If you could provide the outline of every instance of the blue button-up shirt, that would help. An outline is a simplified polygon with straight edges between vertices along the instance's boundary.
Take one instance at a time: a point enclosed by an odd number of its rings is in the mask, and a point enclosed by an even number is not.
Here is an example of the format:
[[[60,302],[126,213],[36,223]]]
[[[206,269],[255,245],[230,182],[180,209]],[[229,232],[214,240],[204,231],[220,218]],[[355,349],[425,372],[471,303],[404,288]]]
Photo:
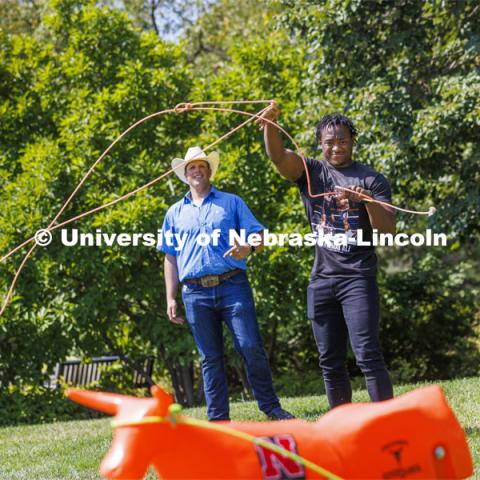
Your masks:
[[[259,233],[265,228],[259,223],[242,199],[236,195],[219,191],[213,186],[201,206],[194,205],[189,191],[181,200],[170,207],[164,220],[158,249],[166,253],[176,257],[180,281],[212,274],[221,274],[237,268],[246,270],[246,259],[236,260],[231,257],[223,258],[224,253],[234,245],[229,244],[231,230],[238,232],[244,230],[246,238],[252,233]],[[213,233],[216,229],[220,230],[218,240],[215,242]],[[211,239],[207,245],[202,244]]]

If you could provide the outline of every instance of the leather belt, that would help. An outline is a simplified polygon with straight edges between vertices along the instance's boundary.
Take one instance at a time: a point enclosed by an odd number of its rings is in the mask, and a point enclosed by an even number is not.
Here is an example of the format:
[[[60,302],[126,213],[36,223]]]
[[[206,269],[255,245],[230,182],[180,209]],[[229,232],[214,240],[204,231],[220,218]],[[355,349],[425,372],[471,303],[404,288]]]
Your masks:
[[[184,280],[185,283],[194,283],[199,284],[204,287],[213,287],[217,286],[222,282],[244,271],[238,268],[233,270],[232,270],[219,275],[206,275],[201,277],[188,279]]]

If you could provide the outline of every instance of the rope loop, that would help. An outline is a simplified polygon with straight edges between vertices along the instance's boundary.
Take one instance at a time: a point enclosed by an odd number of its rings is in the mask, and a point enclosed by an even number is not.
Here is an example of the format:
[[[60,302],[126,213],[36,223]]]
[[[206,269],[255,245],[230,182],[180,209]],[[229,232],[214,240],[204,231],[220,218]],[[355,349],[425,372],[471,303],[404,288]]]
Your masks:
[[[175,114],[176,113],[181,113],[187,110],[189,110],[193,108],[193,106],[191,103],[187,103],[183,102],[178,104],[174,107]]]

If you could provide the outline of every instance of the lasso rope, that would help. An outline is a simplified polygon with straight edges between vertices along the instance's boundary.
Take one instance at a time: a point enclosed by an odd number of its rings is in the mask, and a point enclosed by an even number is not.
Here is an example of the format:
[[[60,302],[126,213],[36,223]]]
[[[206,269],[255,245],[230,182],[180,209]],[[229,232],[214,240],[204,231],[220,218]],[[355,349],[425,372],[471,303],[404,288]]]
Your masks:
[[[222,433],[232,436],[253,444],[258,445],[292,460],[331,480],[342,480],[342,478],[300,455],[287,450],[281,446],[274,444],[263,439],[244,432],[233,429],[215,422],[211,422],[187,417],[181,415],[182,407],[178,404],[172,404],[169,408],[169,416],[165,417],[157,416],[153,416],[145,417],[137,421],[126,421],[112,420],[110,425],[114,428],[118,428],[150,424],[169,423],[174,426],[178,424],[188,425]]]
[[[256,114],[252,114],[238,110],[219,108],[193,108],[192,104],[180,104],[173,109],[164,110],[147,116],[133,124],[118,137],[109,146],[94,163],[83,177],[77,186],[46,229],[43,229],[44,232],[50,232],[79,219],[113,205],[153,185],[171,173],[178,168],[186,165],[185,161],[176,166],[150,182],[110,202],[83,213],[60,224],[53,225],[65,209],[100,162],[114,146],[118,142],[128,133],[141,124],[155,117],[168,113],[182,113],[182,112],[195,109],[200,110],[214,110],[241,114],[249,116],[250,118],[211,144],[205,147],[204,151],[211,148],[215,145],[229,136],[253,120],[258,119],[272,102],[259,100],[248,102],[238,102],[240,103],[268,103],[269,105]],[[21,272],[32,254],[36,248],[37,244],[35,242],[23,259],[15,274],[3,303],[0,313],[0,318],[7,307]],[[35,240],[35,235],[12,250],[0,259],[0,263],[8,258],[21,248]],[[212,104],[237,103],[237,102],[211,102]]]
[[[175,108],[163,110],[146,116],[130,126],[115,139],[92,165],[83,177],[47,227],[41,231],[49,233],[68,224],[109,207],[134,195],[152,186],[170,174],[178,168],[184,167],[187,162],[183,162],[146,184],[131,191],[114,200],[85,212],[58,224],[54,225],[81,188],[87,179],[102,160],[119,141],[136,127],[149,120],[162,115],[172,113],[182,113],[190,111],[216,111],[239,114],[250,117],[248,119],[219,138],[214,142],[204,148],[204,152],[227,138],[241,128],[256,119],[272,125],[280,131],[291,141],[302,160],[306,175],[309,197],[314,198],[335,195],[335,191],[317,194],[312,194],[310,177],[305,157],[302,150],[289,133],[275,122],[261,116],[273,104],[274,100],[254,100],[252,101],[229,101],[182,103],[178,104]],[[3,303],[0,313],[0,318],[8,305],[21,272],[38,245],[34,243],[25,256],[15,274]],[[267,104],[267,106],[255,114],[230,108],[208,107],[204,105],[233,105],[235,104]],[[363,195],[366,201],[386,206],[392,209],[420,215],[431,215],[436,212],[432,206],[428,212],[422,212],[404,209]],[[32,236],[0,258],[0,262],[3,262],[20,249],[34,241],[36,237]],[[362,195],[343,187],[343,190]]]

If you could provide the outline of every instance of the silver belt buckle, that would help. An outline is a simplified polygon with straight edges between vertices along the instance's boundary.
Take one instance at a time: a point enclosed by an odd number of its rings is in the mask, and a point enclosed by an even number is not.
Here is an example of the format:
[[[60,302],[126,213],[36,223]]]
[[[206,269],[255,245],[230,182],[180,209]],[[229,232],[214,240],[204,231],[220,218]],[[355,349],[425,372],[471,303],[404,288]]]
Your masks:
[[[199,279],[202,287],[214,287],[219,285],[220,284],[219,275],[205,275]]]

